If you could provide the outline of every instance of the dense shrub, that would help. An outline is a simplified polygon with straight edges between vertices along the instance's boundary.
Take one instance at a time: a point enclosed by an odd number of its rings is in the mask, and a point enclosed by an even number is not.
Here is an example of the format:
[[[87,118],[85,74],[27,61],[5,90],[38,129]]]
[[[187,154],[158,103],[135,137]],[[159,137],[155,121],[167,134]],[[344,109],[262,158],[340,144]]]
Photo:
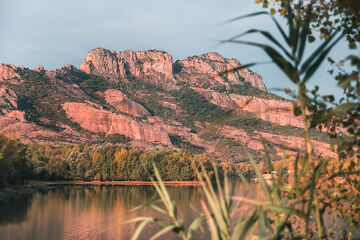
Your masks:
[[[166,149],[151,149],[144,151],[129,146],[111,145],[112,144],[88,146],[87,145],[61,146],[56,147],[48,145],[30,144],[29,151],[35,172],[35,178],[42,179],[73,179],[96,180],[149,180],[149,176],[142,166],[146,166],[152,175],[152,162],[157,165],[164,180],[195,180],[196,176],[193,170],[195,166],[201,162],[209,166],[210,158],[204,155],[193,154],[187,151],[183,150],[178,151]]]
[[[240,84],[230,85],[232,86],[228,89],[227,90],[226,86],[221,86],[213,87],[213,90],[220,92],[225,92],[229,94],[238,94],[246,96],[251,96],[268,99],[280,100],[285,101],[286,99],[282,97],[272,93],[264,91],[258,88],[253,86],[249,83],[247,82],[243,82],[245,83],[241,85]]]
[[[218,106],[211,103],[203,96],[198,93],[192,89],[188,87],[184,87],[179,90],[173,91],[172,94],[175,98],[181,108],[186,111],[192,121],[204,121],[208,122],[213,120],[221,115],[224,111]]]
[[[31,168],[30,163],[27,157],[26,150],[26,146],[21,143],[16,139],[7,137],[3,135],[0,135],[0,187],[3,187],[9,184],[22,184],[30,178],[31,174]]]

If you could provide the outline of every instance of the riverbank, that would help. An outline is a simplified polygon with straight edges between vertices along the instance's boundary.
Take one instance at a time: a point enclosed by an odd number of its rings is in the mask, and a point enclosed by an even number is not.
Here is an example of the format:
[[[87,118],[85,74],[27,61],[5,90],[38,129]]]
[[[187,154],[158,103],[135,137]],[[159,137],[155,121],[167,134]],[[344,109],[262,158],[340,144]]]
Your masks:
[[[60,181],[42,181],[30,180],[27,185],[19,186],[21,185],[15,186],[11,186],[4,188],[0,189],[0,201],[6,201],[12,198],[21,196],[26,194],[30,194],[37,190],[44,190],[55,189],[64,186],[151,186],[154,184],[150,181],[84,181],[80,180]],[[164,181],[163,183],[168,186],[200,186],[200,181]]]
[[[2,202],[9,201],[9,200],[14,198],[18,198],[24,195],[32,194],[34,191],[33,187],[27,186],[14,186],[10,187],[2,188],[0,190],[0,203]]]
[[[84,181],[80,180],[62,181],[37,181],[31,180],[33,181],[29,181],[28,186],[35,188],[59,186],[72,185],[84,185],[105,186],[150,186],[154,184],[150,181]],[[200,185],[200,181],[163,181],[164,185],[171,186],[198,186]]]

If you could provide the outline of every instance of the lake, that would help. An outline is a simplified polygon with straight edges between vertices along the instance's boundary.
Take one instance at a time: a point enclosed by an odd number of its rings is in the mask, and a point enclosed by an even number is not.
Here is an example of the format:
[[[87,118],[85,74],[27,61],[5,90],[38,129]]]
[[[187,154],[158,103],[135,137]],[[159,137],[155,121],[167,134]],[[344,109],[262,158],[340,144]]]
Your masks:
[[[123,221],[139,216],[162,216],[150,207],[144,207],[138,211],[129,213],[131,209],[141,204],[147,203],[157,198],[157,194],[152,186],[65,186],[56,189],[48,190],[39,190],[34,193],[9,202],[0,206],[0,239],[12,240],[27,239],[41,240],[72,239],[130,239],[136,227],[135,223],[123,225]],[[171,196],[177,203],[179,215],[184,221],[187,227],[193,219],[199,215],[200,201],[203,197],[201,186],[167,186],[168,190]],[[148,225],[140,239],[147,239],[160,229],[157,225]],[[236,195],[244,195],[246,191],[245,187],[239,183],[234,182]],[[161,239],[178,239],[174,234],[170,233]]]

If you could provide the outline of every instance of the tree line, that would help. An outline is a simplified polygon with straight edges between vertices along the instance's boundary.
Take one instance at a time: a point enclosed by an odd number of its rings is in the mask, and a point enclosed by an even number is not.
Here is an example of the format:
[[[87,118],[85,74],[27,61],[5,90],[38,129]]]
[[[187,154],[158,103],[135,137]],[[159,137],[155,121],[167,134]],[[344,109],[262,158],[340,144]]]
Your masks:
[[[164,148],[154,148],[146,150],[141,150],[132,146],[111,144],[93,145],[80,144],[76,145],[64,145],[54,146],[50,144],[28,143],[22,142],[15,138],[0,135],[0,186],[19,184],[24,184],[28,179],[47,180],[149,180],[149,176],[153,175],[153,170],[152,163],[156,164],[164,180],[183,180],[187,181],[196,179],[196,174],[194,170],[202,164],[210,170],[211,157],[205,154],[195,154],[185,150],[175,150]]]

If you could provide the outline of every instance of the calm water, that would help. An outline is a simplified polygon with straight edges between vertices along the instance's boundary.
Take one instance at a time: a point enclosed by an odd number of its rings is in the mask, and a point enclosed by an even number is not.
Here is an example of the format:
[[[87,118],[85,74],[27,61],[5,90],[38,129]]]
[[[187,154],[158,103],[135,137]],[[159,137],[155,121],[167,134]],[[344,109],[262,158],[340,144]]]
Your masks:
[[[157,212],[152,209],[147,207],[135,212],[129,213],[129,210],[139,205],[150,201],[157,196],[152,186],[97,186],[85,187],[68,186],[57,189],[42,191],[38,191],[35,193],[7,203],[0,203],[0,240],[34,239],[38,240],[75,239],[129,239],[135,230],[136,224],[121,225],[123,221],[139,216],[161,216]],[[173,198],[177,203],[179,215],[184,220],[186,227],[190,224],[192,220],[199,215],[200,201],[204,196],[200,187],[195,187],[185,186],[183,187],[168,187],[169,192]],[[141,235],[141,239],[146,239],[159,230],[156,225],[149,225],[143,235]],[[236,195],[244,195],[246,190],[242,185],[234,182]],[[172,233],[165,236],[163,239],[178,239]]]

